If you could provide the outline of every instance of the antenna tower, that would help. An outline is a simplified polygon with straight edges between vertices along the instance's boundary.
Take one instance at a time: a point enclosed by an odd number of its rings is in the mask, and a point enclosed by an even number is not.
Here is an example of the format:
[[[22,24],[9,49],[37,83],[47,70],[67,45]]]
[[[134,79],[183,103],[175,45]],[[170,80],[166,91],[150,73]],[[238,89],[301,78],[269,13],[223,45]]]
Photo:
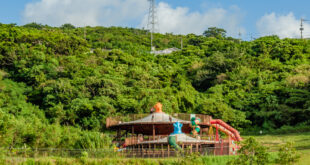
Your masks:
[[[304,38],[303,33],[304,29],[305,31],[304,26],[304,22],[309,22],[310,20],[308,20],[301,18],[300,30],[301,34],[301,39],[303,39]]]
[[[151,51],[155,50],[154,49],[153,42],[154,38],[153,34],[155,33],[157,29],[156,30],[157,23],[158,25],[157,18],[156,4],[155,0],[148,0],[150,3],[149,11],[148,20],[148,26],[147,24],[149,31],[150,29],[151,35]]]
[[[303,25],[303,21],[306,21],[303,19],[301,19],[300,29],[301,35],[301,39],[303,39],[303,29],[304,31]]]

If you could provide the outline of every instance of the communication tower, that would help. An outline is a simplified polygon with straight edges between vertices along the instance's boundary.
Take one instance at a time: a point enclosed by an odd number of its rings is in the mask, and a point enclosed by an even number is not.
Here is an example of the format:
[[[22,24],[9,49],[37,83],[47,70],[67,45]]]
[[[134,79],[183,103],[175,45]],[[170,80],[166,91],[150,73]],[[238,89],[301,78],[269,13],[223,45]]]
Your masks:
[[[151,51],[154,51],[155,49],[153,42],[154,38],[154,33],[157,32],[158,28],[157,30],[158,23],[157,18],[156,1],[154,0],[148,0],[150,3],[148,19],[148,23],[147,27],[150,31],[151,35]]]
[[[304,22],[309,22],[310,20],[308,20],[301,18],[300,30],[299,28],[301,35],[301,39],[305,38],[304,37],[303,32],[305,30],[304,27]]]
[[[303,21],[306,21],[303,19],[301,19],[300,29],[301,35],[301,39],[303,39],[303,32],[304,28],[303,25]]]

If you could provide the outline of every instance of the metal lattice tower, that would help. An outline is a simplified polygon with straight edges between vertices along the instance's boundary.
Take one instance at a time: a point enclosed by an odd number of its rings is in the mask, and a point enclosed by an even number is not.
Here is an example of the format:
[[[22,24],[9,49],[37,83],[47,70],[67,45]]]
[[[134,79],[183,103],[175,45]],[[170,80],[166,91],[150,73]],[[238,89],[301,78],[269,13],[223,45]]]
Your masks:
[[[310,20],[308,20],[301,18],[300,30],[301,34],[301,39],[303,39],[304,38],[303,33],[304,29],[305,31],[304,26],[304,22],[309,22]]]
[[[301,35],[301,39],[303,39],[303,32],[304,28],[303,27],[303,23],[304,19],[301,19],[300,29]]]
[[[148,23],[147,27],[150,31],[151,35],[151,51],[155,50],[152,48],[154,47],[153,44],[154,36],[152,35],[156,32],[157,32],[158,21],[157,20],[157,15],[156,4],[155,0],[148,0],[150,3],[148,19]]]

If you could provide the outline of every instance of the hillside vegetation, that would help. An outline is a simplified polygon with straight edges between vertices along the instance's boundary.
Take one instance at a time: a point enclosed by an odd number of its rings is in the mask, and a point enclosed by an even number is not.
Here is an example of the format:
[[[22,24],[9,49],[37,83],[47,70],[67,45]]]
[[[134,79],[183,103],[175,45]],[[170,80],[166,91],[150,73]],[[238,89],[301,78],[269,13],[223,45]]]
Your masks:
[[[158,101],[163,103],[165,112],[194,113],[208,114],[225,121],[242,131],[253,129],[268,131],[282,127],[309,128],[310,119],[310,41],[297,39],[280,39],[276,36],[263,37],[252,41],[241,41],[225,36],[225,31],[218,32],[216,28],[210,28],[201,36],[190,34],[185,36],[169,34],[156,34],[154,42],[158,50],[173,47],[180,48],[181,37],[184,43],[184,48],[180,51],[167,55],[155,56],[149,53],[149,34],[144,30],[114,27],[96,27],[76,28],[72,25],[66,24],[59,28],[51,27],[33,23],[23,26],[0,24],[0,146],[5,147],[17,147],[26,146],[38,148],[42,147],[69,148],[104,148],[110,139],[101,132],[105,132],[105,120],[107,116],[135,113],[148,113],[151,106]]]

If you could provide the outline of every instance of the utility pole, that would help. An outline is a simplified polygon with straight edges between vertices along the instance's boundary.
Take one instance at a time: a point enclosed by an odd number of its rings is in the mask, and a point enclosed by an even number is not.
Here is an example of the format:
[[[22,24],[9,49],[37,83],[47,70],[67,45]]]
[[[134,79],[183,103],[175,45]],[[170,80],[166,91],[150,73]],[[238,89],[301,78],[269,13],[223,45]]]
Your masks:
[[[301,35],[301,39],[303,39],[303,32],[304,28],[303,27],[303,23],[304,19],[302,17],[301,20],[300,29]]]
[[[183,48],[183,37],[181,35],[181,51]]]
[[[148,0],[150,3],[149,11],[148,20],[148,27],[151,33],[151,51],[154,51],[155,50],[153,42],[154,38],[154,36],[153,36],[156,30],[157,21],[157,17],[156,4],[155,0]]]
[[[239,38],[239,43],[241,44],[242,35],[240,31],[240,29],[238,34]]]
[[[86,41],[86,25],[84,28],[84,38]]]

